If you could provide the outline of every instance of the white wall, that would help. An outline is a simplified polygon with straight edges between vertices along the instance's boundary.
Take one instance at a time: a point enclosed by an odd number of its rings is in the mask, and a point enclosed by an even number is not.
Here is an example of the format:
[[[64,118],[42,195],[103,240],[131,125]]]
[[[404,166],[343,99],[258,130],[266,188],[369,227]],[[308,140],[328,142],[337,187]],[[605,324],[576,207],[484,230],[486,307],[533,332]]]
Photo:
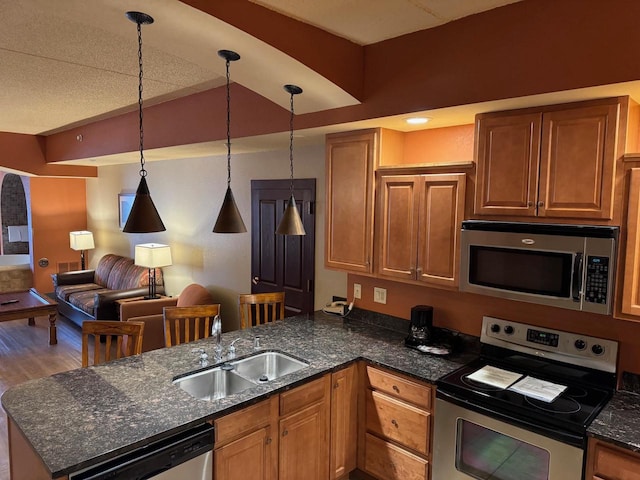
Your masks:
[[[134,193],[139,181],[139,164],[99,167],[97,179],[87,179],[88,228],[94,232],[96,248],[89,253],[89,264],[93,268],[101,256],[107,253],[115,253],[132,257],[135,244],[153,242],[169,244],[172,249],[173,265],[164,269],[166,290],[171,295],[178,295],[185,286],[193,282],[205,285],[222,305],[222,316],[225,330],[238,329],[237,294],[251,292],[251,179],[276,179],[289,178],[289,150],[283,151],[233,155],[231,185],[236,201],[249,232],[242,234],[214,234],[212,230],[226,190],[226,156],[151,162],[146,163],[147,179],[152,198],[166,227],[166,232],[143,234],[125,234],[118,227],[118,193]],[[347,274],[324,269],[325,174],[324,145],[295,149],[295,178],[316,178],[316,239],[315,308],[319,309],[334,295],[347,295]]]

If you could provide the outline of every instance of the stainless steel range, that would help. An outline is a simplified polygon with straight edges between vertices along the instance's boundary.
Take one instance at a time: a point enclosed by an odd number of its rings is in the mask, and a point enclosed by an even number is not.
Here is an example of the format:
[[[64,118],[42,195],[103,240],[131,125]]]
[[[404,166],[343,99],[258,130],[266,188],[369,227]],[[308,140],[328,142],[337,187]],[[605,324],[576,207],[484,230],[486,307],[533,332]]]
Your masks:
[[[437,381],[434,439],[433,480],[582,480],[586,445],[586,429],[611,397],[615,387],[615,372],[618,349],[618,342],[539,327],[484,316],[481,337],[481,357]]]

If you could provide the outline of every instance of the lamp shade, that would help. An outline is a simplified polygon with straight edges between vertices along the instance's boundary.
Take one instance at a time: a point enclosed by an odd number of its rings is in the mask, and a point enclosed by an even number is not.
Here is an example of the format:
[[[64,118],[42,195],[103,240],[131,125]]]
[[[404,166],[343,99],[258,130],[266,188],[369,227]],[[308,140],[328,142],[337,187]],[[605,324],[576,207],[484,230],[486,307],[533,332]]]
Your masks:
[[[135,246],[135,265],[152,268],[168,266],[172,264],[172,260],[170,247],[168,245],[153,243],[148,243],[146,244],[140,244]]]
[[[70,243],[70,248],[77,251],[87,250],[95,248],[94,240],[92,232],[88,231],[73,231],[69,233]]]
[[[129,216],[123,229],[124,233],[147,233],[165,231],[165,227],[151,198],[145,177],[141,177],[140,181]]]

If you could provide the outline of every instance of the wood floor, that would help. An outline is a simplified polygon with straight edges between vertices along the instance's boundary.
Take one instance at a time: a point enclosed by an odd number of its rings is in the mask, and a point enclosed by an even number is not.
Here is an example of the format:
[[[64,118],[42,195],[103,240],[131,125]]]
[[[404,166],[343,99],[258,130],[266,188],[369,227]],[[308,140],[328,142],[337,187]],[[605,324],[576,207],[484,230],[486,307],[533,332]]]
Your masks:
[[[0,322],[0,396],[11,387],[29,380],[44,377],[56,373],[81,367],[81,335],[79,327],[67,320],[59,317],[57,321],[57,345],[49,345],[48,321],[47,317],[37,317],[35,326],[27,326],[27,319],[4,322]],[[4,411],[0,406],[0,480],[9,480],[9,472],[6,415]]]

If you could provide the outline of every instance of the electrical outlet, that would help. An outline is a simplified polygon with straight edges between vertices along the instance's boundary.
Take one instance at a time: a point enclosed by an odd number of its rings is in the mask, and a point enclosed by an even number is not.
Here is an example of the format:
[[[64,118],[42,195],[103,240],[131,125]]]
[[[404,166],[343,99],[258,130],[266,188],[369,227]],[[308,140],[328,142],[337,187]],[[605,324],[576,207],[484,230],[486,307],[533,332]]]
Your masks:
[[[361,299],[361,284],[355,283],[354,282],[353,290],[353,294],[355,299]]]
[[[387,297],[387,293],[386,289],[378,287],[374,287],[374,302],[379,303],[386,304],[387,300],[386,295]]]

